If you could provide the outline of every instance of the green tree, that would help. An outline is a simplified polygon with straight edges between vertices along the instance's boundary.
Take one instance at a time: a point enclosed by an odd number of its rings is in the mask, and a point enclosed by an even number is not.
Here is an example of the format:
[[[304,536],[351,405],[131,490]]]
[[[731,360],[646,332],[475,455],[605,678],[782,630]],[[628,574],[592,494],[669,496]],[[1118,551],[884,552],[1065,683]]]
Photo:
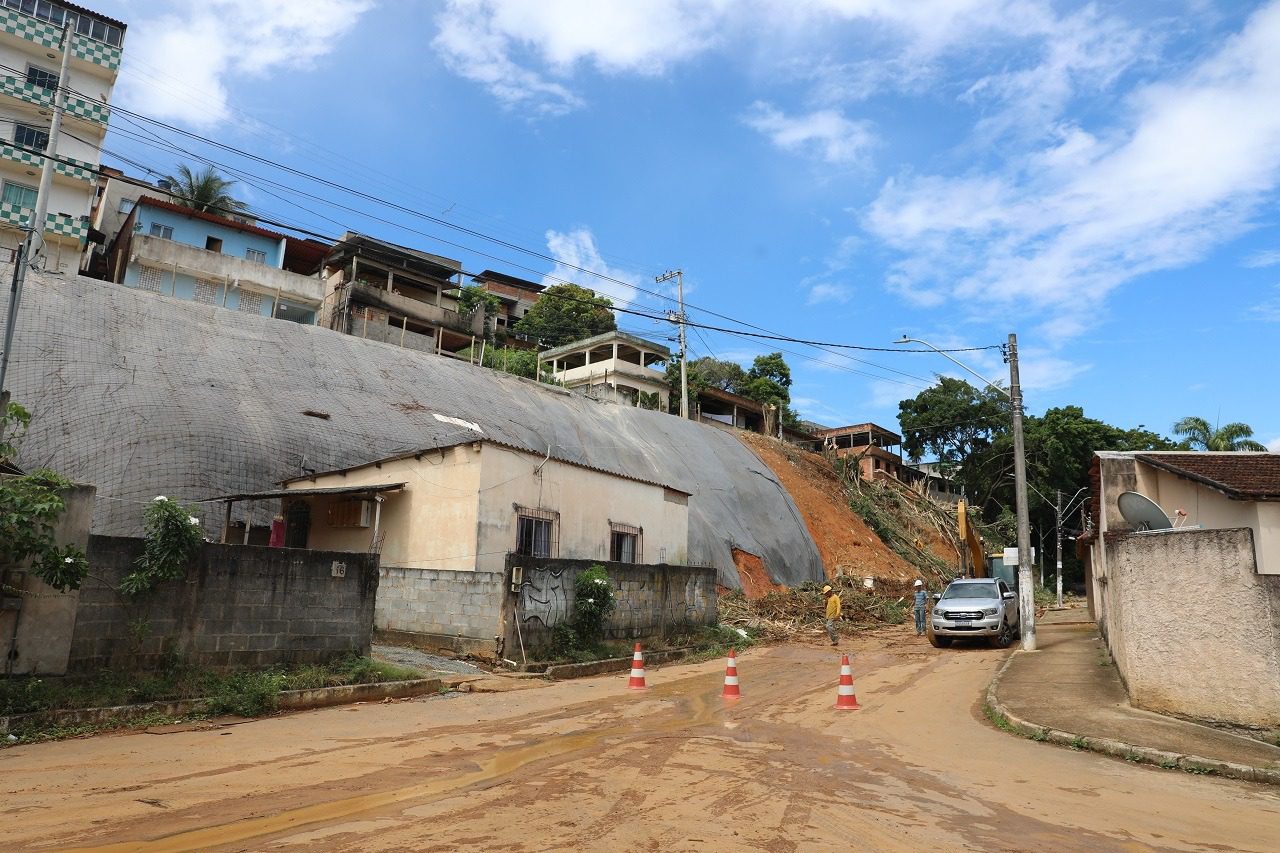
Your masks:
[[[553,348],[617,329],[611,300],[578,285],[562,284],[546,288],[524,317],[513,326],[513,331],[537,341],[541,349]]]
[[[1173,425],[1173,433],[1184,437],[1186,445],[1193,449],[1208,451],[1266,451],[1266,446],[1252,439],[1253,431],[1249,425],[1239,422],[1230,423],[1214,429],[1204,418],[1189,416],[1181,419]]]
[[[551,378],[551,364],[542,363],[541,376],[539,376],[537,353],[531,350],[519,349],[512,347],[487,346],[483,347],[483,367],[531,379],[538,379],[549,384],[555,384]],[[475,361],[476,351],[469,347],[455,353],[461,357]]]
[[[689,360],[686,366],[687,379],[691,394],[701,389],[712,388],[741,395],[741,390],[747,379],[747,372],[735,362],[706,357]],[[680,363],[678,355],[667,361],[666,375],[672,399],[679,400],[681,390]]]
[[[792,382],[790,369],[780,352],[757,356],[754,360],[738,393],[743,396],[765,404],[778,406],[782,424],[790,428],[799,428],[799,419],[797,413],[790,407],[790,389]]]
[[[929,387],[913,398],[899,402],[899,419],[903,435],[903,449],[912,460],[919,460],[928,454],[943,464],[944,469],[955,470],[968,460],[989,448],[994,437],[1008,428],[1010,417],[1007,397],[992,388],[977,389],[964,379],[939,376],[937,384]]]
[[[495,319],[501,308],[501,300],[494,294],[477,285],[470,285],[461,288],[458,300],[460,314],[467,314],[477,309],[483,310],[484,316],[483,337],[491,345],[495,339]]]
[[[178,205],[200,211],[226,216],[247,210],[248,206],[230,194],[230,190],[238,182],[221,177],[211,165],[195,172],[185,164],[178,164],[178,176],[169,175],[164,178],[171,186],[169,191]]]

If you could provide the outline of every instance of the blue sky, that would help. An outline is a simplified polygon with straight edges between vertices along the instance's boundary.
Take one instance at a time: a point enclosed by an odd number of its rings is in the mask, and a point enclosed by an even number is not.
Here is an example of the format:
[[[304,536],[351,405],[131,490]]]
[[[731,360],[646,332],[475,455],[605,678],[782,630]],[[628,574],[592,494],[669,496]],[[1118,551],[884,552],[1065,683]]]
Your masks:
[[[245,178],[240,192],[262,214],[333,236],[348,228],[536,280],[547,274],[576,281],[642,310],[669,309],[653,276],[681,266],[693,321],[726,326],[708,310],[791,337],[877,346],[907,334],[941,346],[985,346],[1018,333],[1029,411],[1073,403],[1107,422],[1165,432],[1183,415],[1251,423],[1258,438],[1280,451],[1275,338],[1280,329],[1280,4],[1195,0],[1090,4],[1011,0],[740,0],[380,2],[361,0],[214,0],[192,5],[115,0],[93,6],[130,24],[116,104],[611,278],[612,282],[216,152],[227,166],[321,196],[349,211]],[[783,343],[794,374],[793,399],[802,416],[831,425],[869,420],[896,425],[897,405],[953,366],[933,354],[848,353]],[[117,114],[106,148],[161,173],[190,158],[163,148]],[[691,353],[744,361],[779,346],[705,331],[690,335]],[[672,336],[671,325],[621,314],[619,326],[660,340]],[[986,377],[1008,377],[997,353],[961,356]],[[210,149],[151,126],[161,138],[204,157]]]

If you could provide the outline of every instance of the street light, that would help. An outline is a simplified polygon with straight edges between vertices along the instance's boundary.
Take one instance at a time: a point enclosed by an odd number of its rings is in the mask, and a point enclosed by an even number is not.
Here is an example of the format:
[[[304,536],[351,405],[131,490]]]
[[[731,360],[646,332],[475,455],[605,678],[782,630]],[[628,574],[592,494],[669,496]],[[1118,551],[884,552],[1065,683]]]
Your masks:
[[[1016,335],[1010,332],[1004,358],[1010,366],[1010,387],[1006,389],[984,377],[946,352],[925,341],[905,336],[894,342],[898,344],[917,343],[943,356],[990,387],[1005,395],[1010,400],[1015,457],[1015,506],[1017,522],[1018,574],[1018,596],[1023,650],[1036,651],[1035,616],[1028,505],[1022,402],[1019,380]]]

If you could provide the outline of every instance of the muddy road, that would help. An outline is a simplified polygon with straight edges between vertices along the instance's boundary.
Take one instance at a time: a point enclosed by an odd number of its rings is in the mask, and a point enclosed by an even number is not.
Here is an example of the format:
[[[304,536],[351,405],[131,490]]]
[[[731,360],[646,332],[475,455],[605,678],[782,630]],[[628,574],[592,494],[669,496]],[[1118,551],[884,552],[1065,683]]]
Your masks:
[[[743,699],[729,705],[721,701],[722,661],[650,671],[648,692],[627,692],[626,673],[509,692],[468,694],[338,708],[202,730],[137,733],[14,748],[0,752],[6,849],[191,850],[765,850],[1275,850],[1280,843],[1280,791],[1263,786],[1148,768],[1023,740],[993,729],[981,717],[979,699],[1004,653],[981,649],[935,650],[898,627],[851,642],[860,711],[834,711],[839,659],[829,647],[794,645],[752,651],[738,658]]]

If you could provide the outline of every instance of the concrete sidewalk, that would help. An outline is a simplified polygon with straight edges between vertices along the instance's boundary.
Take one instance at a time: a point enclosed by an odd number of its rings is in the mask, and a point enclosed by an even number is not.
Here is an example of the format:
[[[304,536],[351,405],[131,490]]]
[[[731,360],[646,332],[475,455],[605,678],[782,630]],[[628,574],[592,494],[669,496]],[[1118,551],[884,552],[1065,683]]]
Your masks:
[[[1223,730],[1131,707],[1124,687],[1094,624],[1083,609],[1047,612],[1037,625],[1038,652],[1014,652],[1001,670],[988,691],[988,703],[1024,735],[1158,765],[1280,785],[1280,747]]]

